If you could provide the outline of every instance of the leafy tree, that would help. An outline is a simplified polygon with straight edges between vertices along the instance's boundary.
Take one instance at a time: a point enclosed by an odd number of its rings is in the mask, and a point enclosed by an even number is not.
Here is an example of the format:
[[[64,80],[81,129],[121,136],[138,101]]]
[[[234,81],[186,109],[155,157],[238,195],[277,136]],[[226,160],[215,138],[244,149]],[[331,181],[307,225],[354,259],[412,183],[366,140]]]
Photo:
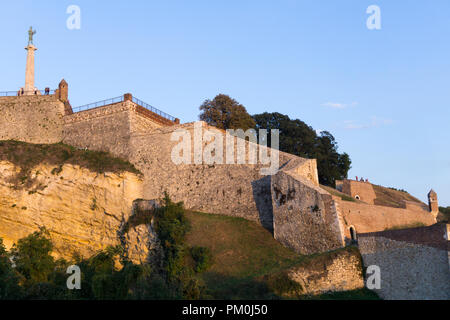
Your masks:
[[[247,112],[245,107],[227,95],[219,94],[212,100],[205,100],[203,104],[200,107],[201,114],[199,115],[200,120],[204,121],[210,125],[222,129],[241,129],[245,130],[254,128],[255,122],[251,116]]]
[[[6,300],[20,299],[22,296],[22,290],[19,284],[19,277],[13,269],[9,256],[3,244],[3,241],[0,237],[0,300]]]
[[[338,145],[331,133],[325,131],[318,135],[314,129],[298,119],[292,120],[286,115],[278,113],[269,113],[258,114],[253,116],[256,123],[255,130],[264,129],[270,130],[273,129],[278,129],[280,133],[279,147],[280,151],[290,153],[300,157],[317,159],[319,179],[320,183],[331,186],[335,186],[335,181],[346,178],[351,167],[351,161],[348,153],[337,153]],[[271,146],[271,141],[267,141],[268,146]]]
[[[317,147],[318,142],[316,133],[312,128],[300,120],[292,120],[286,115],[278,113],[267,113],[254,115],[253,117],[256,123],[255,129],[258,131],[260,129],[267,129],[270,135],[270,130],[277,129],[280,133],[279,147],[281,151],[287,152],[301,157],[312,158],[316,155],[314,151]],[[270,139],[267,143],[270,148],[271,144]]]
[[[53,245],[49,233],[45,228],[41,228],[40,230],[18,241],[12,248],[11,253],[14,262],[16,266],[16,270],[24,277],[24,282],[27,287],[38,283],[48,282],[50,274],[55,270],[56,264],[54,259],[50,254],[53,249]]]
[[[189,222],[184,214],[183,203],[173,203],[166,193],[164,200],[165,205],[158,209],[156,213],[156,231],[164,251],[164,267],[169,279],[174,278],[181,275],[184,267],[184,259],[186,252],[185,237],[190,228]]]
[[[186,256],[189,251],[186,244],[186,235],[191,226],[185,215],[184,207],[182,202],[177,203],[173,203],[166,192],[164,200],[164,205],[156,211],[155,218],[156,231],[164,252],[162,276],[166,279],[168,287],[172,291],[174,298],[181,297],[185,299],[198,299],[203,295],[204,287],[202,283],[194,277],[194,271],[186,263]]]

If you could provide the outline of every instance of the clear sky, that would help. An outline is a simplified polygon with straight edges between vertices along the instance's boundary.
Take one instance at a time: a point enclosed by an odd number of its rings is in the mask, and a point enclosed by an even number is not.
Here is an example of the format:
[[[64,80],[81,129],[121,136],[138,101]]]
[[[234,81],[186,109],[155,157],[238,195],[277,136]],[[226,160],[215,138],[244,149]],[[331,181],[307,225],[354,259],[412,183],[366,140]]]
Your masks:
[[[276,111],[304,121],[315,129],[330,131],[337,139],[340,151],[349,153],[353,162],[349,177],[362,176],[377,184],[404,189],[423,200],[431,187],[438,193],[441,206],[450,206],[450,40],[450,0],[386,1],[379,0],[253,1],[216,0],[164,1],[16,1],[2,1],[0,12],[0,91],[17,90],[24,84],[27,32],[31,24],[37,31],[34,42],[38,49],[36,56],[36,86],[55,88],[63,77],[69,84],[69,97],[72,107],[122,95],[127,92],[186,122],[198,120],[200,103],[220,93],[228,94],[244,105],[251,114]],[[68,5],[78,5],[81,10],[81,29],[69,30],[65,24],[69,16],[66,12]],[[381,10],[381,30],[369,30],[365,24],[370,15],[365,12],[369,5],[377,5]]]

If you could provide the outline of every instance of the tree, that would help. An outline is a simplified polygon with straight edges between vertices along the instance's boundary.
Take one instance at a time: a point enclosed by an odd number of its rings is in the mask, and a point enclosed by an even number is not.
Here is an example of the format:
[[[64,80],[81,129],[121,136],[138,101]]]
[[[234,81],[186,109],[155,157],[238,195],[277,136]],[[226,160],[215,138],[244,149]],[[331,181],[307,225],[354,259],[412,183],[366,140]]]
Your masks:
[[[298,119],[292,120],[286,115],[278,113],[266,113],[254,115],[253,118],[256,123],[255,130],[264,129],[270,130],[273,129],[278,129],[280,133],[279,147],[280,151],[290,153],[300,157],[317,159],[319,180],[322,184],[334,187],[335,181],[346,178],[351,167],[351,161],[349,155],[346,153],[341,154],[337,151],[338,145],[331,133],[326,131],[322,132],[318,136],[314,129]],[[271,146],[270,140],[267,146]]]
[[[0,300],[7,300],[20,299],[22,295],[22,291],[19,285],[19,278],[13,268],[7,252],[3,244],[3,241],[0,237]]]
[[[201,114],[199,115],[200,120],[204,121],[210,125],[222,129],[242,129],[245,131],[248,129],[253,129],[255,126],[255,121],[247,112],[245,107],[227,95],[219,94],[212,100],[205,100],[203,104],[200,107]]]
[[[313,158],[315,155],[315,151],[317,143],[317,136],[314,130],[309,126],[300,120],[292,120],[286,115],[278,113],[267,113],[254,115],[253,118],[256,123],[255,130],[256,128],[257,133],[259,129],[267,129],[270,135],[270,130],[277,129],[280,133],[279,149],[282,151],[297,155],[298,156],[308,158]],[[271,147],[271,142],[268,140],[268,146]]]
[[[18,272],[25,277],[25,286],[30,286],[39,283],[48,282],[50,274],[55,270],[56,264],[54,259],[50,254],[54,248],[48,232],[45,228],[41,228],[40,230],[18,241],[18,243],[13,246],[11,253]]]

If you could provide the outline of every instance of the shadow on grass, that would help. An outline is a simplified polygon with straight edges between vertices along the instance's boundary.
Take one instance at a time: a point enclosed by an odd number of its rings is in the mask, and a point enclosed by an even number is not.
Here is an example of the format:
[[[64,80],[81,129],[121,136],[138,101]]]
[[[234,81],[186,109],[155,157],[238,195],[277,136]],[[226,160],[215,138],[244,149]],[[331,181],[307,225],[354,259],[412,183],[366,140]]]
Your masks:
[[[208,289],[208,295],[211,299],[224,300],[380,300],[377,294],[365,288],[350,291],[340,292],[332,292],[319,295],[304,295],[293,298],[288,298],[275,294],[266,282],[260,278],[244,278],[225,276],[219,273],[207,272],[201,275]]]

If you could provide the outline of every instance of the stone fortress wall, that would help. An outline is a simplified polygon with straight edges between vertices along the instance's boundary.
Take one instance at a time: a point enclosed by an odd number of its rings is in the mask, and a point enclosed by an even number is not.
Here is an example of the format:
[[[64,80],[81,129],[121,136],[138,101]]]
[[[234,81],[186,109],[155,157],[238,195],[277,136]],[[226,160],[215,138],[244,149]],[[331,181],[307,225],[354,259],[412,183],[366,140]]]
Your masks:
[[[369,204],[374,204],[376,197],[375,192],[371,184],[367,182],[348,180],[341,181],[336,181],[336,189],[354,198],[365,202]]]
[[[129,102],[121,102],[104,107],[96,108],[68,115],[63,118],[63,133],[62,142],[81,148],[85,148],[96,151],[114,151],[115,156],[124,157],[129,154],[130,120],[130,109]]]
[[[192,155],[190,164],[175,164],[171,158],[173,148],[179,141],[171,141],[172,133],[178,130],[186,130],[192,138],[194,137],[195,123],[187,123],[187,124],[164,127],[145,134],[137,134],[131,135],[130,144],[132,152],[130,154],[129,159],[145,176],[144,196],[148,199],[160,198],[166,190],[175,201],[183,201],[187,208],[208,213],[221,214],[244,218],[259,223],[269,230],[273,230],[273,213],[270,189],[271,176],[261,176],[260,169],[268,166],[260,164],[194,164]],[[308,167],[307,163],[311,161],[280,152],[280,166],[293,159]],[[198,122],[202,129],[221,134],[222,131],[209,126],[203,122]],[[250,141],[245,143],[248,156]],[[234,151],[237,147],[237,138],[234,138]],[[193,139],[190,147],[194,148]],[[226,153],[224,141],[224,156]],[[203,148],[207,143],[203,141]]]
[[[392,300],[399,299],[410,299],[414,300],[431,299],[450,300],[450,224],[436,224],[429,227],[361,234],[358,238],[358,245],[363,259],[364,267],[375,265],[380,268],[380,289],[374,290],[384,299]]]
[[[240,217],[257,222],[269,230],[273,230],[273,213],[270,189],[270,177],[260,175],[260,169],[265,165],[241,164],[230,165],[222,164],[174,164],[171,158],[172,149],[179,142],[171,140],[172,133],[178,130],[185,130],[194,136],[194,123],[166,125],[149,118],[139,112],[136,103],[125,101],[64,116],[64,127],[63,142],[81,148],[100,151],[107,151],[117,156],[126,158],[144,173],[144,198],[149,199],[162,198],[167,191],[174,201],[183,201],[188,209],[199,211]],[[318,185],[317,167],[315,160],[302,159],[280,151],[280,166],[295,158],[298,172]],[[218,130],[200,121],[205,130]],[[248,154],[250,141],[245,143]],[[237,142],[235,137],[234,142],[236,151]],[[226,151],[224,141],[224,156]]]
[[[342,227],[331,195],[307,178],[298,174],[297,165],[295,161],[291,161],[275,175],[271,177],[271,190],[273,207],[274,227],[274,237],[283,244],[303,254],[310,254],[327,251],[339,248],[345,245],[342,232]]]
[[[56,143],[62,141],[63,137],[62,133],[63,129],[63,119],[65,112],[64,103],[60,101],[57,97],[53,96],[31,96],[9,97],[0,97],[0,140],[5,140],[12,139],[32,143]]]
[[[429,207],[423,203],[414,201],[402,200],[402,207],[398,207],[383,205],[378,205],[380,202],[372,184],[368,182],[349,180],[336,181],[336,189],[355,200],[349,201],[338,196],[333,196],[342,228],[345,241],[347,243],[357,239],[357,233],[377,232],[395,228],[404,228],[421,225],[428,226],[432,225],[436,223],[436,212],[431,212]],[[352,229],[354,233],[352,236]]]
[[[407,208],[398,208],[376,205],[372,205],[361,202],[344,201],[340,199],[335,199],[344,231],[344,236],[347,242],[351,240],[350,228],[354,228],[356,234],[363,233],[382,231],[393,228],[406,227],[417,224],[422,224],[426,226],[432,225],[436,223],[436,218],[428,210],[424,210],[420,205],[411,205]]]
[[[9,117],[0,130],[3,139],[14,139],[35,143],[55,143],[60,141],[81,148],[100,151],[107,151],[116,156],[126,158],[144,173],[143,197],[147,199],[161,198],[166,190],[175,201],[183,201],[189,209],[244,218],[258,223],[270,230],[274,229],[271,191],[271,177],[261,175],[260,168],[268,166],[260,164],[184,164],[176,165],[171,158],[172,150],[177,141],[171,141],[172,132],[183,129],[193,134],[195,123],[182,124],[171,123],[155,114],[151,115],[148,110],[131,101],[131,95],[125,95],[125,101],[84,111],[73,113],[67,98],[67,84],[63,83],[56,95],[49,96],[26,96],[5,98],[6,101],[15,101],[15,106],[8,112]],[[279,165],[282,166],[294,159],[296,173],[314,185],[318,185],[316,162],[280,152]],[[52,119],[52,135],[41,131],[36,135],[33,130],[26,129],[46,122],[47,118]],[[18,123],[22,130],[5,130],[9,123]],[[319,238],[308,232],[311,238],[310,245],[314,246],[315,239]],[[205,130],[218,130],[201,123]],[[251,141],[244,142],[248,153]],[[0,102],[3,111],[10,106]],[[31,113],[33,117],[25,117],[26,113]],[[34,114],[37,105],[40,113]],[[238,141],[234,138],[235,148]],[[13,110],[21,110],[19,114]],[[303,192],[311,190],[307,188]]]
[[[122,102],[74,113],[68,102],[68,84],[63,80],[54,96],[29,96],[0,98],[0,112],[5,114],[0,131],[0,139],[14,139],[35,143],[48,143],[63,142],[81,148],[100,151],[107,151],[116,156],[125,158],[135,165],[144,175],[143,197],[147,199],[161,198],[166,191],[176,201],[183,201],[188,209],[245,218],[259,223],[266,228],[273,231],[276,239],[297,251],[303,253],[323,252],[343,246],[349,235],[348,227],[355,224],[358,232],[381,231],[385,228],[415,220],[420,214],[406,218],[399,211],[397,215],[391,208],[383,208],[381,214],[374,214],[374,205],[342,202],[319,187],[316,161],[301,158],[285,153],[279,152],[279,165],[281,169],[275,176],[261,176],[260,169],[268,166],[260,164],[175,164],[171,157],[173,148],[178,142],[171,139],[173,132],[184,130],[194,136],[195,123],[179,124],[164,118],[134,103],[130,94],[126,94]],[[357,190],[369,203],[373,203],[373,195],[356,183]],[[221,131],[200,122],[203,129]],[[247,158],[251,141],[245,143]]]

